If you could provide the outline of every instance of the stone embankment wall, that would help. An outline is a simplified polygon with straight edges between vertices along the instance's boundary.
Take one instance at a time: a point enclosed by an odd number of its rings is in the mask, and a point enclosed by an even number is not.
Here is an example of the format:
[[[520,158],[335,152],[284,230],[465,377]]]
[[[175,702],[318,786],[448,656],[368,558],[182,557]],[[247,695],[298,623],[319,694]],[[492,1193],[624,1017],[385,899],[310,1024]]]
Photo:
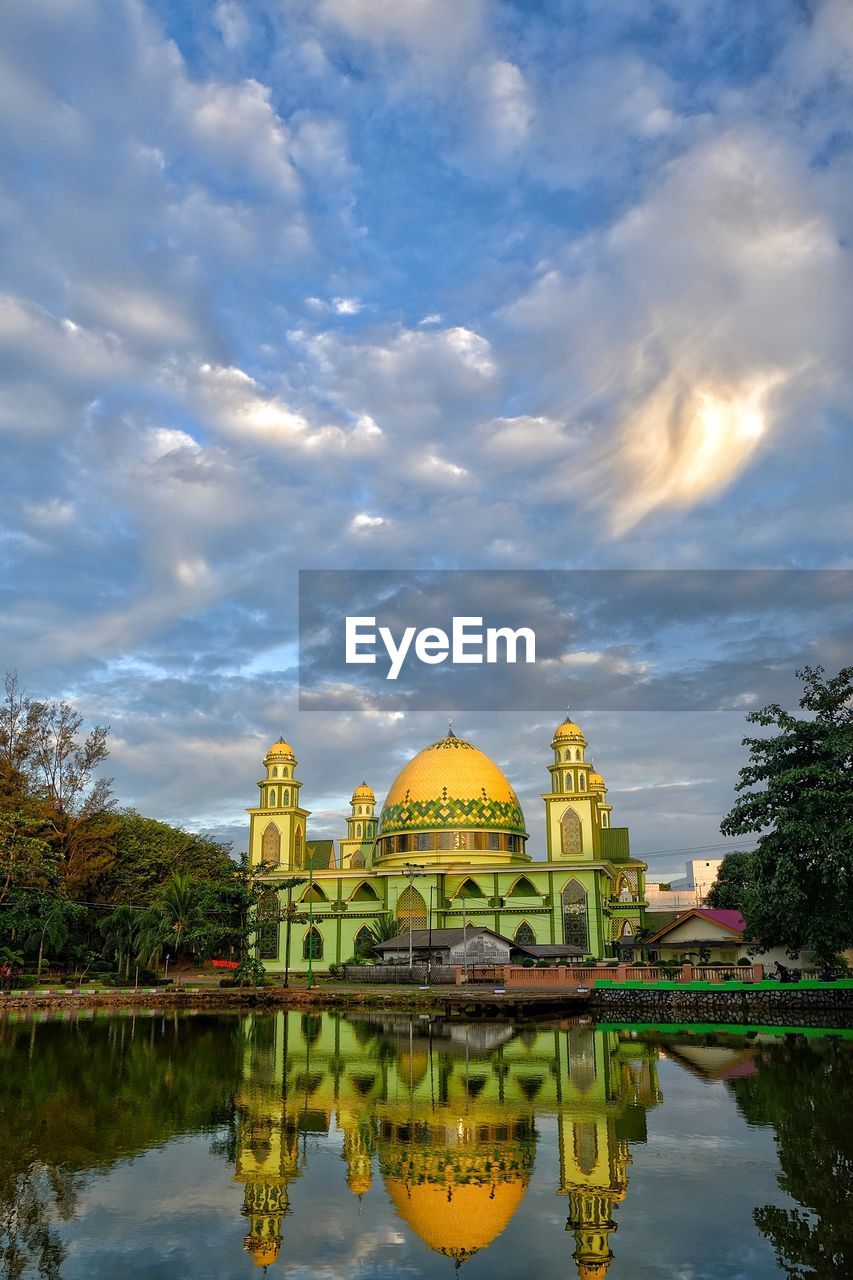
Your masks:
[[[812,1026],[845,1027],[853,1024],[853,991],[849,987],[798,989],[794,986],[781,985],[772,989],[699,990],[619,988],[596,987],[589,994],[589,1008],[593,1014],[623,1020],[640,1019],[651,1022],[758,1023],[769,1026],[795,1026],[801,1023]]]

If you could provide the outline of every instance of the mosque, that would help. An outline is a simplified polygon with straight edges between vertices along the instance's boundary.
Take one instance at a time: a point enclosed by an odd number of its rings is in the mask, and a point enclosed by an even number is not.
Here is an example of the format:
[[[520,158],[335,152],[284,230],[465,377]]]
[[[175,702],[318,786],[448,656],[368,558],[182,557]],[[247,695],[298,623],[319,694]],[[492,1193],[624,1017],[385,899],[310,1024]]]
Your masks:
[[[496,1244],[520,1210],[530,1184],[543,1117],[555,1117],[559,1164],[553,1188],[565,1206],[566,1226],[539,1224],[544,1239],[553,1228],[555,1247],[564,1250],[566,1277],[573,1261],[579,1280],[604,1280],[613,1257],[618,1207],[626,1197],[632,1148],[647,1141],[646,1112],[661,1103],[657,1074],[658,1048],[625,1032],[580,1025],[514,1028],[508,1024],[421,1026],[404,1015],[341,1015],[286,1011],[247,1019],[243,1084],[237,1100],[236,1181],[243,1185],[244,1247],[258,1269],[287,1267],[289,1238],[300,1249],[301,1223],[317,1214],[316,1197],[302,1184],[318,1139],[325,1140],[324,1153],[340,1142],[339,1174],[323,1155],[325,1196],[330,1207],[346,1186],[353,1196],[369,1198],[368,1213],[383,1215],[387,1203],[404,1230],[407,1247],[426,1248],[450,1261],[447,1274]]]
[[[630,856],[628,828],[613,826],[605,781],[587,758],[587,739],[568,713],[551,740],[550,785],[543,797],[546,821],[546,858],[534,859],[527,850],[528,833],[518,796],[501,769],[479,749],[452,732],[422,749],[399,771],[377,816],[375,792],[364,781],[353,790],[346,836],[337,841],[311,838],[293,748],[282,737],[266,752],[258,804],[250,809],[249,865],[260,868],[267,887],[259,906],[258,952],[269,972],[320,970],[351,960],[360,944],[371,941],[373,924],[391,914],[403,929],[450,929],[466,923],[483,925],[520,945],[568,945],[597,960],[627,950],[644,921],[644,862]]]

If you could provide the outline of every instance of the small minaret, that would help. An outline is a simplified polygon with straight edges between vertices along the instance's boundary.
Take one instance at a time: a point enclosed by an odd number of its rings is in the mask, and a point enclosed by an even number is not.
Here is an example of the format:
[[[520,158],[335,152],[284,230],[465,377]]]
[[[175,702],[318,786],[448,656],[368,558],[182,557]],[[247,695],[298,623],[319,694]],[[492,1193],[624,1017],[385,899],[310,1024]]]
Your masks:
[[[376,799],[373,791],[364,781],[353,791],[351,799],[351,813],[347,820],[347,838],[340,841],[340,856],[342,869],[349,867],[366,867],[371,864],[378,823],[375,813]]]
[[[269,748],[264,758],[264,777],[258,782],[259,800],[258,806],[248,809],[250,816],[250,866],[261,862],[273,863],[284,869],[299,869],[303,867],[306,833],[306,822],[311,813],[299,805],[299,794],[302,784],[295,776],[297,760],[289,743],[282,737]]]
[[[592,766],[586,759],[587,742],[580,727],[572,720],[567,709],[566,719],[556,728],[552,741],[553,762],[547,766],[551,777],[551,791],[543,795],[546,806],[547,855],[550,862],[577,859],[588,860],[598,855],[600,846],[600,790],[591,787]]]

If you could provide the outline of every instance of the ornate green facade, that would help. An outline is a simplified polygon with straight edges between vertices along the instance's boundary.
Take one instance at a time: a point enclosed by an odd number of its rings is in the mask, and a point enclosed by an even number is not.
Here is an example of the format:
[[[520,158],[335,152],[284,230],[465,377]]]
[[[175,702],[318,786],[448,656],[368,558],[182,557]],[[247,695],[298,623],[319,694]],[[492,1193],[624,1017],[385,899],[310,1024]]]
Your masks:
[[[373,791],[363,782],[353,793],[346,837],[338,842],[311,841],[306,828],[309,811],[299,807],[294,754],[287,743],[275,743],[266,756],[260,804],[251,809],[250,862],[269,862],[268,850],[277,849],[276,869],[263,876],[269,888],[261,907],[260,954],[271,973],[282,972],[287,962],[287,907],[290,902],[304,918],[290,926],[289,968],[293,972],[324,969],[354,957],[359,932],[389,913],[405,926],[442,928],[460,926],[464,920],[489,927],[508,938],[540,944],[572,943],[596,959],[631,949],[631,939],[643,925],[645,863],[630,856],[627,828],[612,828],[604,781],[586,759],[586,741],[578,727],[567,720],[556,729],[552,743],[551,788],[543,797],[546,806],[547,858],[538,861],[527,854],[524,815],[513,789],[493,761],[452,733],[415,755],[392,785],[377,821]],[[306,883],[285,891],[276,882],[302,876]]]

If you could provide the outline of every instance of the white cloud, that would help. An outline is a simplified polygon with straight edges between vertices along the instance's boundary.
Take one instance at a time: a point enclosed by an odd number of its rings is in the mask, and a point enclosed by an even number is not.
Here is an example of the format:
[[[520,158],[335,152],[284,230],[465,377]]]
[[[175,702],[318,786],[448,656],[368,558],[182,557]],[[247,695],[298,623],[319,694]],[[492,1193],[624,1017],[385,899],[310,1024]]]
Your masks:
[[[353,518],[350,526],[353,531],[359,533],[375,530],[387,525],[387,520],[383,517],[362,512],[356,514]]]
[[[846,335],[853,326],[853,276],[837,230],[809,184],[802,160],[789,146],[754,129],[730,130],[675,160],[651,193],[608,229],[568,248],[562,259],[545,264],[534,287],[506,313],[521,333],[536,343],[535,360],[552,389],[552,405],[573,431],[589,436],[580,477],[575,462],[556,469],[546,481],[554,498],[580,478],[592,496],[610,510],[614,532],[622,533],[655,508],[692,505],[728,486],[761,446],[785,439],[792,407],[812,403],[812,420],[847,375]]]
[[[177,105],[188,139],[209,164],[216,175],[229,181],[250,179],[262,187],[272,187],[281,194],[295,199],[301,191],[301,185],[290,155],[291,133],[272,107],[270,87],[250,79],[238,84],[212,83],[198,84],[185,80],[177,86]]]
[[[399,47],[416,58],[432,65],[455,61],[476,45],[482,37],[485,12],[482,0],[465,0],[464,4],[453,0],[411,0],[407,3],[389,3],[385,0],[320,0],[316,7],[321,17],[330,24],[355,39],[364,41],[380,49]]]
[[[333,301],[334,310],[341,315],[353,316],[358,314],[362,309],[362,303],[358,300],[354,298],[336,297]]]
[[[219,0],[212,17],[212,21],[220,34],[224,45],[229,50],[235,50],[241,48],[247,42],[250,32],[250,26],[248,18],[242,6],[235,0]]]

